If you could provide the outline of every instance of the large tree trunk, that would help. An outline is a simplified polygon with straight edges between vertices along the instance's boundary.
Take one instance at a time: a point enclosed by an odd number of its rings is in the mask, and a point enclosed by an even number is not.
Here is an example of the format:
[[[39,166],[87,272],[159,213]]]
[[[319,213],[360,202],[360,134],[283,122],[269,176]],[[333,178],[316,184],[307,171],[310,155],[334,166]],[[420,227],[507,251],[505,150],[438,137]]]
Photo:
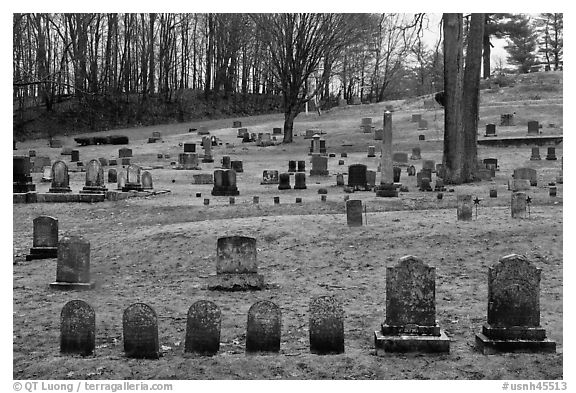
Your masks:
[[[464,132],[464,161],[462,177],[464,182],[468,182],[473,181],[477,170],[477,137],[479,106],[479,95],[483,38],[485,13],[472,13],[471,17],[464,73],[462,104],[462,116]]]
[[[491,62],[490,64],[491,50],[490,36],[484,28],[482,33],[483,39],[483,51],[482,55],[483,59],[483,79],[488,79],[491,75]],[[486,15],[485,13],[484,24],[488,23],[488,19]]]
[[[298,113],[294,108],[289,108],[285,111],[284,132],[284,137],[283,142],[285,143],[289,143],[293,142],[293,124],[296,117]]]
[[[445,109],[444,141],[443,162],[445,173],[444,181],[448,184],[459,184],[463,182],[462,172],[464,157],[464,143],[461,106],[462,94],[462,77],[463,19],[462,14],[446,13],[443,16],[444,48],[444,75]]]

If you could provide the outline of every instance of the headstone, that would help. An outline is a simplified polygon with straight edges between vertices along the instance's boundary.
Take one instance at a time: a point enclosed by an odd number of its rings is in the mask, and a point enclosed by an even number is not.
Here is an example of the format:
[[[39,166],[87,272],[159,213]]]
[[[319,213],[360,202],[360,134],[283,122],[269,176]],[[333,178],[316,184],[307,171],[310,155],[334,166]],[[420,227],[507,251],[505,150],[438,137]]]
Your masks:
[[[276,196],[272,198],[274,199],[273,200],[275,205],[280,203],[280,197]]]
[[[281,173],[279,177],[279,182],[278,189],[281,190],[291,189],[290,181],[290,177],[289,173]]]
[[[61,310],[60,319],[60,352],[64,354],[79,354],[83,356],[89,356],[93,354],[95,347],[95,313],[92,307],[87,303],[81,300],[73,300],[67,302]]]
[[[514,114],[501,114],[501,121],[500,126],[514,126]]]
[[[116,183],[118,179],[117,178],[117,170],[114,168],[110,168],[108,171],[108,183]]]
[[[204,198],[203,203],[205,206],[208,206],[210,202],[209,198]]]
[[[423,160],[422,164],[422,168],[431,170],[431,172],[434,172],[435,170],[435,161],[431,160]]]
[[[375,146],[368,146],[368,153],[367,157],[373,157],[377,156],[375,154]]]
[[[418,130],[427,130],[428,128],[428,124],[427,120],[422,119],[418,121],[419,125],[418,126]]]
[[[141,168],[136,165],[129,165],[126,171],[126,181],[125,185],[122,190],[125,191],[130,191],[132,190],[137,191],[141,191],[143,190],[141,182]]]
[[[306,161],[302,160],[298,160],[300,161],[297,161],[297,172],[305,172],[306,170]]]
[[[487,158],[483,160],[483,163],[486,168],[491,170],[493,171],[497,171],[499,170],[498,165],[498,159],[494,158]]]
[[[525,191],[530,190],[531,186],[530,184],[530,180],[526,179],[510,179],[508,183],[508,190],[515,191]]]
[[[549,196],[552,197],[556,197],[557,195],[557,187],[555,186],[550,186],[549,189]]]
[[[101,157],[97,159],[99,160],[100,163],[102,167],[107,166],[108,166],[108,159]]]
[[[489,193],[490,198],[497,198],[497,188],[493,187],[494,188],[490,188]]]
[[[366,173],[366,178],[367,190],[371,190],[375,187],[376,183],[376,172],[372,170],[367,170]]]
[[[237,120],[233,121],[232,129],[233,128],[238,128],[242,127],[242,125],[241,121],[238,121]]]
[[[62,142],[60,139],[56,139],[52,138],[50,140],[50,147],[53,148],[62,148],[63,143]]]
[[[185,352],[211,356],[216,354],[219,350],[220,345],[221,325],[221,312],[217,305],[210,301],[204,300],[200,300],[191,305],[187,314],[187,319],[185,343]]]
[[[297,172],[295,175],[295,182],[294,189],[306,189],[306,174],[303,172]]]
[[[259,196],[253,196],[253,204],[259,204]]]
[[[526,218],[526,209],[527,205],[526,200],[526,194],[523,192],[513,192],[511,196],[511,214],[512,218]]]
[[[90,243],[78,236],[64,236],[58,243],[56,281],[50,284],[50,288],[65,289],[93,289],[94,283],[90,281]]]
[[[216,276],[211,276],[208,281],[208,289],[213,290],[224,290],[228,291],[247,290],[256,290],[264,288],[264,280],[262,275],[258,273],[256,238],[240,236],[218,237],[217,246]]]
[[[344,342],[344,311],[339,301],[334,296],[318,296],[311,299],[309,310],[309,331],[310,349],[311,353],[323,355],[326,354],[337,354],[344,353],[345,349]]]
[[[418,173],[417,174],[417,183],[419,180],[419,184],[418,186],[420,191],[432,191],[431,183],[431,179],[428,177],[426,177],[424,173],[420,172]],[[422,176],[418,179],[419,174],[420,175]]]
[[[348,186],[351,187],[355,190],[367,190],[367,166],[363,164],[353,164],[348,167]]]
[[[214,185],[211,194],[214,196],[234,196],[239,195],[239,193],[236,182],[236,172],[231,169],[221,170],[223,169],[216,169],[214,172]]]
[[[235,171],[237,173],[243,173],[243,161],[241,160],[233,160],[230,162],[231,168],[231,169]]]
[[[69,185],[69,179],[68,168],[65,162],[58,160],[53,164],[52,169],[53,180],[52,181],[51,187],[49,190],[50,193],[66,193],[71,192]]]
[[[486,124],[485,135],[485,137],[495,137],[497,136],[496,131],[496,125],[492,123],[488,124]]]
[[[361,121],[361,125],[364,126],[369,125],[367,126],[372,126],[372,121],[374,120],[370,117],[368,118],[362,118]]]
[[[407,168],[407,172],[408,176],[415,176],[416,174],[416,170],[415,166],[411,165]]]
[[[258,301],[249,308],[246,333],[246,352],[252,353],[255,352],[279,352],[280,348],[281,334],[281,312],[279,307],[271,301]]]
[[[375,129],[374,134],[374,140],[382,140],[383,136],[383,129]]]
[[[514,169],[513,176],[515,180],[525,179],[530,181],[530,185],[533,186],[537,186],[537,173],[535,169],[531,168],[523,167],[524,168],[520,168]]]
[[[129,157],[124,157],[126,158],[121,158],[120,160],[120,164],[123,166],[127,166],[131,165],[131,158]]]
[[[202,145],[204,150],[204,156],[202,160],[202,162],[206,163],[210,163],[214,161],[212,155],[212,146],[211,141],[209,137],[203,137],[202,141]]]
[[[397,166],[394,166],[393,169],[393,177],[394,183],[398,183],[400,182],[401,172],[401,168]]]
[[[383,135],[381,155],[381,178],[380,185],[376,187],[376,196],[381,197],[397,197],[398,193],[393,183],[393,169],[392,146],[392,114],[388,111],[384,113],[383,120]]]
[[[341,152],[341,158],[347,158],[347,153],[345,152]]]
[[[362,226],[363,224],[362,216],[363,212],[363,205],[361,200],[346,200],[346,208],[347,222],[348,226]]]
[[[422,141],[426,140],[425,139],[425,135],[421,134],[419,136],[419,140]]]
[[[188,142],[190,143],[184,143],[183,145],[184,153],[195,153],[196,151],[196,143],[192,143]]]
[[[279,182],[279,176],[278,171],[274,170],[264,170],[263,173],[262,180],[261,184],[278,184]]]
[[[304,139],[312,139],[314,135],[315,135],[317,130],[315,129],[307,129],[305,133],[305,135]]]
[[[178,153],[178,164],[177,169],[190,170],[200,170],[199,163],[199,157],[197,153]]]
[[[71,162],[78,162],[79,160],[79,151],[77,150],[72,150],[71,155]]]
[[[395,154],[394,152],[392,159],[394,163],[395,164],[404,165],[408,163],[408,154],[403,152],[396,152]]]
[[[229,204],[231,205],[235,204],[235,197],[231,196],[230,198],[229,196]]]
[[[274,127],[273,130],[273,135],[281,135],[283,132],[282,128],[278,127]]]
[[[86,167],[86,174],[85,185],[80,193],[95,194],[105,193],[107,190],[105,186],[104,174],[102,166],[98,160],[93,159],[89,161]]]
[[[528,135],[537,135],[540,133],[539,128],[540,128],[539,125],[538,121],[528,121],[527,125],[528,127]]]
[[[222,156],[221,163],[222,161],[222,169],[231,169],[231,161],[230,156]]]
[[[126,356],[130,358],[149,359],[158,359],[160,355],[159,346],[157,316],[155,312],[149,305],[142,303],[134,303],[125,309],[123,316],[123,331],[124,351]]]
[[[117,164],[117,160],[115,159],[109,159],[108,163],[110,167],[111,166],[116,166]]]
[[[339,186],[344,186],[344,175],[342,174],[337,174],[336,177],[336,185]]]
[[[435,188],[434,186],[434,191],[440,192],[442,191],[446,191],[446,189],[444,186],[444,181],[441,179],[436,179]]]
[[[531,155],[530,160],[541,160],[540,154],[539,151],[539,147],[532,147],[531,151]]]
[[[29,150],[29,154],[28,156],[32,158],[32,157],[36,157],[36,151],[34,150]]]
[[[151,173],[148,171],[143,171],[141,174],[141,179],[142,189],[147,190],[153,189],[153,183]]]
[[[397,265],[393,267],[387,267],[386,274],[386,319],[380,330],[375,332],[375,343],[377,354],[382,355],[387,352],[449,352],[450,340],[440,328],[436,319],[435,282],[435,267],[429,266],[415,256],[406,256],[401,258]]]
[[[325,155],[327,154],[326,147],[326,140],[322,139],[320,139],[319,142],[319,153],[323,155]]]
[[[328,176],[329,173],[327,169],[328,163],[328,158],[320,155],[321,154],[312,154],[311,160],[312,162],[312,168],[310,172],[310,176]]]
[[[296,161],[292,160],[289,160],[288,167],[288,172],[294,172],[298,171],[296,169],[297,165]]]
[[[58,242],[58,219],[48,216],[39,216],[33,220],[33,245],[30,250],[30,254],[25,257],[27,261],[38,259],[57,258]]]
[[[132,149],[126,148],[120,148],[119,150],[118,157],[121,158],[127,158],[132,157]]]
[[[460,221],[468,221],[472,220],[472,210],[473,208],[472,195],[468,194],[459,194],[457,197],[457,219]]]
[[[119,190],[123,190],[126,186],[126,172],[122,171],[120,171],[117,175],[117,189]]]
[[[482,328],[482,332],[476,335],[476,346],[483,354],[491,354],[499,352],[545,352],[554,353],[556,349],[556,343],[547,338],[545,329],[540,325],[540,293],[541,269],[535,268],[525,256],[514,254],[501,258],[499,262],[488,269],[488,300],[487,321]]]
[[[419,122],[421,119],[421,114],[412,114],[411,117],[411,122]]]
[[[420,160],[421,158],[421,151],[420,147],[414,147],[412,150],[412,154],[410,157],[411,160]]]
[[[547,149],[547,153],[546,160],[557,160],[556,154],[555,151],[555,147],[548,147]]]
[[[52,175],[52,167],[50,166],[45,166],[43,169],[43,174],[41,180],[41,182],[50,182],[51,184],[53,176]]]

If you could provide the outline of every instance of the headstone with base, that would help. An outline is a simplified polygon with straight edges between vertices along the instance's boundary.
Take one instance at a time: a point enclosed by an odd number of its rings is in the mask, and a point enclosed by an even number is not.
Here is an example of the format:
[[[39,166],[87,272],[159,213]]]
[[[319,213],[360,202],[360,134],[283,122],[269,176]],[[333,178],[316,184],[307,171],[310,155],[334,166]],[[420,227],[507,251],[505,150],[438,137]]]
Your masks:
[[[212,156],[212,145],[210,137],[203,137],[202,141],[202,145],[204,150],[204,158],[203,156],[202,162],[206,163],[210,163],[214,162],[214,160]]]
[[[383,355],[387,352],[449,352],[450,340],[440,328],[436,319],[435,280],[435,267],[431,267],[415,256],[406,256],[401,258],[397,265],[393,267],[387,267],[386,276],[386,318],[379,331],[375,331],[375,344],[377,355]]]
[[[524,168],[520,168],[514,169],[513,176],[514,179],[517,180],[523,179],[530,180],[530,185],[533,186],[537,186],[537,173],[535,169],[526,167],[522,167]]]
[[[264,170],[263,172],[261,184],[265,185],[268,184],[278,184],[279,182],[279,175],[277,170]]]
[[[420,147],[415,147],[413,148],[412,149],[412,154],[410,157],[411,160],[420,160],[421,158],[421,151]]]
[[[496,125],[491,123],[490,124],[486,124],[485,133],[484,137],[495,137],[497,136],[496,131]]]
[[[246,336],[246,352],[250,353],[259,352],[279,352],[280,348],[281,334],[281,312],[279,307],[271,301],[258,301],[251,306],[248,313]]]
[[[95,347],[95,313],[92,307],[84,301],[80,300],[73,300],[66,303],[61,311],[60,318],[60,352],[64,354],[79,354],[83,356],[89,356],[93,354]]]
[[[489,268],[488,275],[488,302],[487,321],[482,328],[482,332],[476,335],[476,347],[484,354],[491,354],[501,352],[539,352],[556,353],[556,343],[546,337],[546,332],[540,323],[540,293],[541,269],[537,268],[524,256],[512,254],[500,259],[498,263]]]
[[[216,354],[219,350],[220,345],[221,325],[221,312],[217,305],[210,301],[204,300],[200,300],[191,305],[187,314],[187,319],[185,343],[185,352],[211,356]]]
[[[468,221],[472,220],[472,207],[473,209],[472,195],[468,194],[459,194],[457,197],[457,217],[458,221]]]
[[[58,221],[56,218],[48,216],[38,216],[33,221],[33,245],[30,250],[30,254],[25,257],[27,261],[38,259],[56,258],[58,250]]]
[[[312,162],[312,168],[310,172],[310,176],[328,176],[329,173],[327,168],[328,164],[328,158],[320,155],[321,154],[312,154],[311,160]]]
[[[291,189],[290,181],[290,177],[289,173],[281,173],[279,177],[278,189],[280,190],[284,190]]]
[[[347,223],[349,227],[362,226],[363,224],[362,213],[363,215],[363,205],[361,200],[346,200],[346,209]]]
[[[142,189],[145,190],[149,190],[153,189],[153,183],[151,173],[148,171],[143,171],[141,174],[141,179]]]
[[[375,154],[375,146],[368,146],[368,152],[367,157],[373,157],[377,156]]]
[[[348,167],[348,186],[351,187],[355,190],[367,190],[367,166],[363,164],[353,164]]]
[[[556,154],[555,151],[555,147],[548,147],[547,149],[547,153],[546,160],[557,160]]]
[[[90,243],[78,236],[65,236],[58,242],[56,281],[50,284],[50,288],[61,289],[90,289],[94,288],[94,283],[90,281]]]
[[[540,128],[539,125],[538,121],[528,121],[527,125],[528,127],[528,135],[537,135],[540,133],[539,128]]]
[[[395,165],[407,165],[408,161],[408,154],[404,152],[396,152],[395,154],[394,152],[392,159]]]
[[[108,175],[107,177],[108,183],[116,183],[118,179],[117,178],[117,170],[114,168],[110,168],[108,171]]]
[[[289,173],[298,171],[297,170],[296,168],[297,166],[297,164],[295,160],[289,160],[288,165],[288,171]]]
[[[231,165],[231,169],[235,171],[237,173],[243,173],[243,161],[241,160],[231,160],[230,165]]]
[[[131,164],[133,165],[129,165],[126,171],[126,182],[122,190],[125,191],[142,191],[141,176],[141,168],[137,165]]]
[[[52,193],[66,193],[71,192],[69,185],[69,180],[68,167],[64,161],[58,160],[53,164],[52,169],[53,178],[49,192]]]
[[[526,200],[526,194],[523,192],[513,192],[511,196],[511,214],[512,218],[526,218],[526,209],[527,205]]]
[[[132,157],[132,149],[126,148],[120,148],[118,152],[119,152],[118,155],[119,158],[128,158]]]
[[[156,312],[149,305],[142,303],[134,303],[125,309],[123,316],[123,332],[124,350],[125,354],[128,358],[149,359],[158,359],[160,355],[158,333],[158,324]]]
[[[258,274],[257,251],[255,238],[240,236],[218,237],[217,246],[216,276],[211,276],[208,281],[208,289],[213,290],[237,291],[246,290],[258,290],[264,288],[264,279],[262,275]]]
[[[294,189],[306,189],[306,174],[302,172],[297,172],[295,175],[295,182]]]
[[[239,195],[239,191],[237,187],[236,180],[236,172],[231,169],[216,169],[214,172],[214,183],[213,188],[211,194],[214,196],[234,196]]]
[[[328,354],[337,354],[344,353],[345,349],[344,340],[344,312],[341,304],[334,296],[318,296],[311,299],[309,309],[309,331],[310,349],[311,353],[323,355]]]
[[[393,178],[392,138],[392,114],[388,111],[386,111],[383,116],[383,134],[381,156],[381,161],[380,165],[381,169],[381,175],[380,184],[375,187],[377,197],[397,197],[398,193],[394,185]]]
[[[90,160],[86,167],[86,174],[85,185],[80,193],[93,194],[98,194],[105,193],[107,190],[105,186],[104,175],[103,169],[101,165],[99,160],[94,159]]]

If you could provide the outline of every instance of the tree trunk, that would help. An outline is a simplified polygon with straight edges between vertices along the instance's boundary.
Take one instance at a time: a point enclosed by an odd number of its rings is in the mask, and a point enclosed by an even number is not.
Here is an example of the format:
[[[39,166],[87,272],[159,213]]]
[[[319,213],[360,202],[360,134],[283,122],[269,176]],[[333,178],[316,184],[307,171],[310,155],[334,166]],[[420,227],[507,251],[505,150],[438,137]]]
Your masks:
[[[461,184],[463,181],[462,175],[464,147],[461,104],[462,96],[462,75],[463,19],[462,14],[448,13],[443,13],[443,20],[444,44],[444,78],[445,104],[444,144],[443,159],[443,163],[445,170],[445,175],[444,179],[447,184]]]
[[[483,79],[488,79],[491,75],[491,62],[490,64],[491,49],[490,36],[486,29],[483,29],[483,51],[482,55],[483,59]],[[488,14],[484,14],[485,16],[484,24],[488,23]]]
[[[468,36],[468,42],[466,54],[466,62],[464,72],[462,103],[462,115],[464,134],[464,158],[462,178],[464,182],[468,182],[473,181],[477,170],[477,137],[479,105],[479,94],[483,40],[484,22],[485,14],[481,13],[472,13],[470,23],[470,28]]]
[[[293,142],[293,124],[296,117],[298,113],[294,108],[289,108],[285,111],[284,132],[284,137],[283,142],[285,143],[289,143]]]

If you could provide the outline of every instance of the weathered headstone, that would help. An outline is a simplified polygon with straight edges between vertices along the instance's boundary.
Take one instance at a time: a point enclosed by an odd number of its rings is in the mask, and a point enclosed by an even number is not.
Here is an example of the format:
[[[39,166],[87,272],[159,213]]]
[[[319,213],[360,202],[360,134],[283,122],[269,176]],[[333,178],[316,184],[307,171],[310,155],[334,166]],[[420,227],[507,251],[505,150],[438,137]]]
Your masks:
[[[132,149],[126,148],[120,148],[118,152],[119,152],[118,155],[119,158],[127,158],[132,157]]]
[[[353,164],[348,167],[348,186],[354,188],[354,190],[367,190],[367,166],[363,164]]]
[[[344,175],[339,173],[339,174],[336,175],[336,185],[339,186],[344,186]]]
[[[290,177],[289,173],[281,173],[279,177],[278,189],[280,190],[284,190],[291,189],[290,181]]]
[[[233,121],[232,129],[233,128],[238,128],[242,127],[242,125],[241,121],[238,121],[237,120]]]
[[[555,147],[548,147],[547,149],[547,153],[546,160],[557,160],[556,154],[555,151]]]
[[[323,355],[326,354],[337,354],[344,353],[345,349],[344,340],[344,311],[339,301],[334,296],[318,296],[311,299],[309,310],[309,331],[310,349],[311,353]]]
[[[526,209],[527,205],[526,200],[526,194],[523,192],[513,192],[511,196],[511,214],[512,218],[522,218],[526,217]]]
[[[193,174],[192,177],[192,184],[214,184],[213,174],[209,173],[202,173],[200,174]]]
[[[531,151],[531,155],[530,160],[541,160],[539,149],[539,147],[532,147]]]
[[[346,208],[347,222],[348,226],[362,226],[363,224],[362,216],[363,212],[363,205],[361,200],[346,200]]]
[[[204,156],[202,160],[202,162],[206,163],[210,163],[214,161],[212,155],[212,145],[210,137],[203,137],[202,141],[202,145],[204,150]]]
[[[435,161],[431,160],[423,160],[422,165],[422,169],[428,169],[432,171],[430,172],[434,172],[435,170]]]
[[[153,183],[151,173],[148,171],[143,171],[141,174],[141,179],[142,189],[146,190],[153,189]]]
[[[279,135],[283,134],[283,129],[279,127],[274,127],[273,130],[273,135]]]
[[[252,353],[255,352],[279,352],[280,348],[281,334],[281,312],[279,307],[271,301],[260,301],[253,304],[250,308],[248,314],[246,334],[246,352]]]
[[[407,169],[407,172],[408,176],[415,176],[416,174],[416,169],[414,165],[410,165]]]
[[[45,166],[43,169],[43,174],[41,180],[41,182],[52,182],[52,167],[50,166]]]
[[[56,258],[58,250],[58,221],[56,218],[48,216],[38,216],[33,221],[33,245],[30,250],[30,254],[25,257],[27,261],[38,259]]]
[[[62,148],[63,142],[62,144],[62,140],[53,138],[51,138],[50,141],[50,147],[53,148]]]
[[[310,172],[310,176],[328,176],[329,173],[327,168],[328,164],[328,158],[320,155],[321,154],[312,154],[311,160],[312,162],[312,168]]]
[[[395,154],[394,152],[392,159],[395,165],[406,165],[408,162],[408,154],[404,152],[396,152]]]
[[[117,188],[118,190],[122,190],[125,188],[126,184],[126,172],[122,171],[119,171],[117,175]]]
[[[210,276],[208,283],[208,289],[213,290],[224,290],[229,291],[262,289],[264,286],[264,280],[262,275],[258,273],[256,238],[240,236],[218,237],[217,246],[216,276]]]
[[[486,124],[485,133],[485,137],[493,137],[497,136],[496,131],[496,125],[492,123],[488,123],[490,124]]]
[[[397,197],[398,193],[394,185],[393,178],[392,138],[392,114],[388,111],[386,111],[383,116],[383,134],[381,156],[381,161],[380,165],[381,169],[381,177],[380,184],[375,188],[377,197]]]
[[[376,172],[372,170],[367,170],[366,173],[366,180],[367,190],[371,190],[375,187],[376,183]]]
[[[411,160],[420,160],[421,158],[421,151],[420,147],[415,147],[413,148],[412,149],[412,154],[410,157]]]
[[[288,167],[288,172],[292,173],[298,171],[296,170],[297,164],[295,160],[289,160]]]
[[[243,173],[243,161],[241,160],[233,160],[230,162],[231,168],[231,169],[235,171],[237,173]]]
[[[496,187],[492,187],[491,189],[490,187],[489,194],[490,198],[497,198],[497,189]]]
[[[222,156],[221,163],[222,161],[222,169],[231,169],[231,160],[230,156]]]
[[[108,183],[116,183],[117,181],[117,170],[114,168],[110,168],[108,171],[108,175],[107,177]]]
[[[94,159],[90,160],[86,166],[86,172],[85,185],[80,193],[92,194],[96,194],[105,193],[107,190],[105,186],[104,174],[102,166],[99,160]]]
[[[277,170],[264,170],[263,173],[262,180],[261,184],[278,184],[279,182],[279,175]]]
[[[183,144],[184,153],[195,153],[196,151],[196,143],[188,142]]]
[[[537,186],[537,173],[535,169],[531,168],[523,167],[524,168],[520,168],[514,169],[513,176],[515,180],[525,179],[530,181],[530,185],[533,186]]]
[[[473,208],[472,195],[468,194],[459,194],[457,197],[457,219],[460,221],[468,221],[472,220],[472,212]]]
[[[79,160],[79,150],[72,150],[71,155],[71,162],[78,162]]]
[[[200,300],[191,305],[187,314],[187,319],[185,345],[184,351],[204,355],[214,355],[219,351],[221,330],[221,312],[217,305],[210,301],[204,300]]]
[[[197,153],[183,153],[178,153],[178,164],[177,169],[190,170],[197,170],[201,169],[199,165],[199,157]]]
[[[540,128],[539,125],[538,121],[528,121],[527,125],[528,129],[528,135],[537,135],[540,133],[539,128]]]
[[[386,352],[449,352],[450,340],[440,328],[436,320],[435,281],[435,267],[429,266],[415,256],[406,256],[401,258],[397,265],[393,267],[387,267],[386,276],[386,319],[380,330],[375,332],[375,346],[378,355],[382,355]]]
[[[483,159],[483,163],[486,168],[491,170],[493,171],[497,171],[499,170],[498,165],[498,159],[494,158],[485,158],[487,159]]]
[[[302,160],[298,160],[300,161],[297,161],[297,172],[305,172],[306,170],[306,161]]]
[[[129,191],[133,190],[138,191],[142,191],[141,176],[141,168],[137,165],[131,164],[133,165],[129,165],[126,171],[126,182],[122,190],[125,191]]]
[[[375,154],[375,146],[368,146],[368,152],[367,157],[373,157],[377,156]]]
[[[556,349],[556,343],[546,338],[546,331],[540,324],[540,293],[541,269],[534,267],[525,256],[514,254],[501,258],[499,262],[488,269],[488,300],[487,323],[483,325],[482,332],[476,335],[476,346],[483,354],[490,354],[498,352],[548,352],[554,353]]]
[[[72,149],[73,151],[72,147],[63,147],[61,153],[59,154],[64,155],[71,155]]]
[[[383,129],[375,129],[374,132],[374,140],[382,140],[383,136]]]
[[[500,126],[514,126],[514,114],[501,114],[501,121]]]
[[[394,183],[398,183],[400,182],[401,172],[401,168],[397,166],[394,166],[393,169],[393,177]]]
[[[68,167],[64,161],[58,160],[53,164],[52,169],[53,178],[49,192],[52,193],[66,193],[71,192],[69,185],[69,180]]]
[[[214,183],[213,188],[211,194],[214,196],[234,196],[239,195],[239,193],[236,182],[236,171],[229,169],[224,170],[220,169],[216,169],[214,172]]]
[[[65,289],[93,289],[94,283],[90,281],[90,243],[78,236],[64,236],[58,243],[56,281],[50,284],[50,288]]]
[[[73,300],[66,303],[61,311],[60,318],[60,352],[66,354],[79,354],[83,356],[88,356],[93,354],[95,347],[95,313],[92,307],[87,303],[81,300]]]
[[[31,167],[30,158],[27,156],[13,156],[13,193],[24,193],[33,192],[36,190],[35,186],[32,182],[32,177],[30,173]]]
[[[126,356],[130,358],[149,359],[158,359],[160,355],[158,333],[158,324],[156,312],[149,305],[142,303],[134,303],[125,309],[123,316],[123,331],[124,351]]]
[[[294,189],[306,189],[306,174],[302,172],[297,172],[295,175],[295,182]]]

